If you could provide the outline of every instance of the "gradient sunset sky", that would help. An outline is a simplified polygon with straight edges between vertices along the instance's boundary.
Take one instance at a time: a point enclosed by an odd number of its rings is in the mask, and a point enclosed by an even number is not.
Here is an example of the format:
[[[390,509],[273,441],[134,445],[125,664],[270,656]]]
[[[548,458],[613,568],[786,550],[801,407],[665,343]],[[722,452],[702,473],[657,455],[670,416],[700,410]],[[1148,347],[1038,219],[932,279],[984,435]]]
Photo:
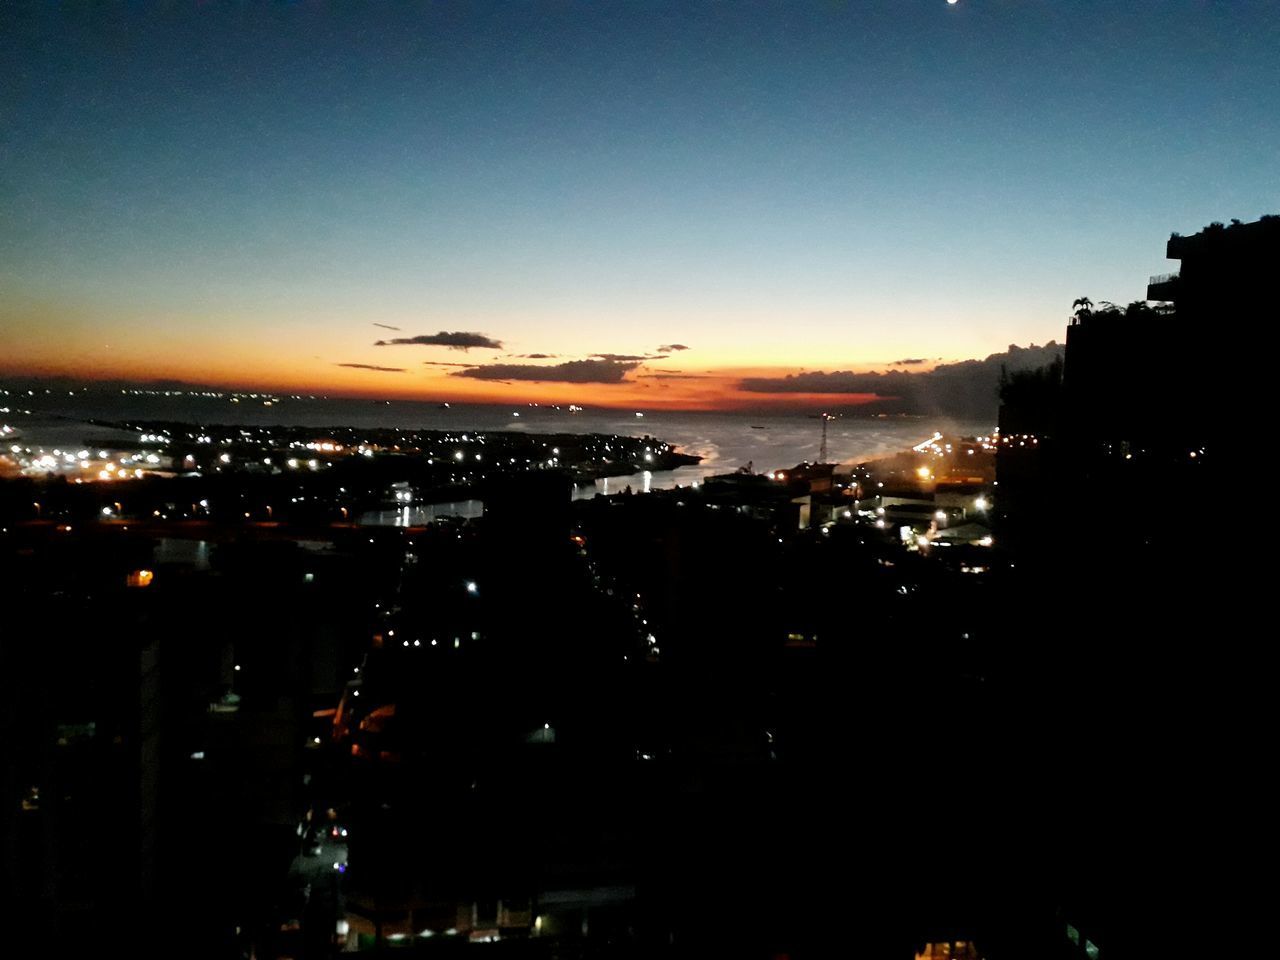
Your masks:
[[[199,383],[390,397],[705,406],[734,404],[736,378],[808,370],[880,370],[903,358],[958,360],[1061,337],[1074,297],[1123,302],[1144,297],[1147,275],[1177,268],[1163,257],[1168,233],[1280,211],[1280,5],[1272,0],[1056,0],[825,0],[806,3],[7,3],[0,17],[0,374],[183,379]],[[480,334],[502,347],[448,347],[457,333]],[[515,379],[486,364],[552,367]],[[438,343],[374,345],[424,335]]]

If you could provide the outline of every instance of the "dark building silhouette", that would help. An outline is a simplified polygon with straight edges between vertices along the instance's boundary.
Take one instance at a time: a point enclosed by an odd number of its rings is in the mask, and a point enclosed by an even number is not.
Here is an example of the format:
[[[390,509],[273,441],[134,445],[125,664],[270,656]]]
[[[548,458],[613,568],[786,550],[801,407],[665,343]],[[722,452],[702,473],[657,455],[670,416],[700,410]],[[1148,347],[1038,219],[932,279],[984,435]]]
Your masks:
[[[1231,382],[1237,347],[1229,332],[1262,317],[1270,297],[1268,277],[1280,262],[1280,217],[1270,216],[1251,223],[1214,224],[1191,236],[1172,235],[1167,244],[1167,257],[1183,261],[1180,272],[1150,278],[1146,298],[1157,305],[1132,304],[1126,309],[1079,310],[1069,326],[1064,382],[1068,430],[1079,439],[1134,445],[1163,454],[1186,453],[1212,443],[1215,419],[1231,414],[1238,395]]]
[[[513,477],[495,477],[483,484],[479,491],[493,535],[507,538],[516,551],[525,551],[550,544],[560,548],[569,535],[572,522],[569,509],[572,495],[572,475],[566,470],[552,469],[521,474]]]
[[[1182,261],[1178,273],[1152,277],[1148,285],[1147,300],[1173,302],[1183,323],[1199,325],[1230,318],[1229,311],[1257,309],[1264,302],[1269,272],[1280,263],[1280,215],[1269,215],[1250,223],[1233,222],[1227,226],[1215,222],[1192,236],[1171,235],[1167,245],[1167,258]]]
[[[1157,305],[1136,303],[1123,310],[1080,305],[1068,328],[1064,378],[1066,431],[1079,444],[1110,444],[1112,454],[1184,455],[1212,444],[1215,421],[1232,412],[1239,393],[1231,385],[1233,358],[1228,352],[1238,349],[1228,333],[1259,317],[1269,298],[1269,270],[1280,264],[1280,217],[1266,217],[1252,223],[1214,224],[1191,236],[1172,235],[1166,248],[1169,258],[1182,260],[1181,272],[1151,278],[1146,296]]]
[[[1056,826],[1042,838],[1069,853],[1050,882],[1072,955],[1138,956],[1147,932],[1178,917],[1186,950],[1211,938],[1212,877],[1222,868],[1205,837],[1232,816],[1222,802],[1248,761],[1259,663],[1233,608],[1259,594],[1210,505],[1243,447],[1235,442],[1248,405],[1237,379],[1239,341],[1266,316],[1271,267],[1280,263],[1280,217],[1267,217],[1253,223],[1211,226],[1194,235],[1169,239],[1168,255],[1183,262],[1180,274],[1151,278],[1147,301],[1120,307],[1077,300],[1062,368],[1007,377],[1001,393],[996,542],[1011,552],[993,646],[1003,651],[997,669],[1012,679],[1007,710],[1021,722],[1027,781],[1040,789],[1039,813]],[[1068,775],[1080,791],[1069,798],[1051,795]]]
[[[1231,453],[1225,440],[1240,433],[1234,426],[1245,412],[1246,396],[1239,384],[1238,332],[1264,316],[1270,297],[1270,271],[1280,264],[1280,217],[1270,215],[1252,223],[1214,224],[1191,236],[1172,235],[1167,246],[1168,257],[1182,260],[1181,272],[1150,279],[1147,302],[1138,301],[1125,308],[1079,300],[1068,326],[1064,366],[1014,374],[1002,384],[1001,433],[1009,440],[1000,447],[1001,514],[1005,532],[1018,543],[1050,514],[1062,519],[1076,509],[1088,510],[1095,497],[1103,494],[1122,503],[1145,503],[1147,510],[1127,517],[1130,532],[1141,538],[1162,526],[1188,495],[1224,473],[1224,461]],[[1032,447],[1015,442],[1025,434],[1038,440]]]

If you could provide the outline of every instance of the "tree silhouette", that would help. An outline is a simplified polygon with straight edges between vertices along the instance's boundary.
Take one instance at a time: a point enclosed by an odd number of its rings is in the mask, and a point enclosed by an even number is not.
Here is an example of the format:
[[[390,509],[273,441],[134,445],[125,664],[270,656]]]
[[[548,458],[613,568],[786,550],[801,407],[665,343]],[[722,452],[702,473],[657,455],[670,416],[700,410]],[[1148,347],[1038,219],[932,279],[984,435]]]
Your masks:
[[[1080,297],[1075,300],[1072,305],[1073,309],[1072,322],[1077,323],[1083,322],[1087,318],[1092,315],[1093,302],[1087,297]]]
[[[1150,319],[1160,316],[1159,312],[1144,300],[1130,302],[1124,310],[1125,319],[1132,320]]]

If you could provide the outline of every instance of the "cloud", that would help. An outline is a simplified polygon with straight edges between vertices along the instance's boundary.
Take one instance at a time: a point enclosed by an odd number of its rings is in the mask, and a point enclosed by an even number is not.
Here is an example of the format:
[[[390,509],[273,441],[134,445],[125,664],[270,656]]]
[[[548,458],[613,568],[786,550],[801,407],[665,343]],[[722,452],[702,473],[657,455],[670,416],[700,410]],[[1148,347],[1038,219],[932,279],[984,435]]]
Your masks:
[[[656,359],[665,359],[660,355],[632,355],[605,353],[593,353],[588,356],[593,359],[620,363],[639,362]]]
[[[532,381],[543,382],[616,384],[625,382],[625,375],[639,366],[639,361],[619,361],[607,359],[588,359],[568,361],[552,365],[516,364],[499,363],[476,366],[456,372],[452,376],[499,381]]]
[[[713,379],[712,375],[704,374],[688,374],[677,372],[665,372],[637,375],[637,379],[674,380]]]
[[[473,363],[459,362],[427,361],[423,361],[423,365],[447,367],[454,367],[469,368],[475,366]]]
[[[386,367],[361,363],[336,363],[337,366],[356,369],[361,369],[382,372],[405,372],[405,368]]]
[[[385,329],[399,332],[401,329],[400,327],[377,322],[373,322],[373,326]]]
[[[910,375],[899,371],[887,373],[856,373],[852,371],[816,371],[775,377],[749,377],[742,380],[740,386],[744,391],[766,393],[876,394],[886,390],[892,385],[900,386],[908,383]]]
[[[411,337],[377,341],[374,346],[408,345],[444,346],[453,349],[466,351],[472,348],[501,349],[502,343],[481,333],[457,331],[453,332],[441,331],[435,334],[421,335]]]
[[[863,373],[848,371],[812,371],[778,377],[748,377],[738,383],[741,390],[751,393],[783,395],[790,394],[859,395],[876,397],[876,408],[897,412],[979,418],[994,417],[998,409],[998,390],[1002,371],[1014,372],[1042,367],[1061,357],[1064,348],[1052,341],[1044,346],[1019,347],[1011,344],[1006,352],[991,355],[983,359],[940,365],[926,372],[915,373],[899,370]]]
[[[558,358],[558,355],[542,353],[531,353],[527,354],[512,354],[511,357],[522,359],[551,359]]]
[[[895,361],[892,365],[895,366],[921,365],[927,362],[927,360],[923,358],[908,358]]]
[[[661,345],[656,349],[660,353],[668,353],[689,350],[690,347],[683,344],[678,343],[674,344]]]

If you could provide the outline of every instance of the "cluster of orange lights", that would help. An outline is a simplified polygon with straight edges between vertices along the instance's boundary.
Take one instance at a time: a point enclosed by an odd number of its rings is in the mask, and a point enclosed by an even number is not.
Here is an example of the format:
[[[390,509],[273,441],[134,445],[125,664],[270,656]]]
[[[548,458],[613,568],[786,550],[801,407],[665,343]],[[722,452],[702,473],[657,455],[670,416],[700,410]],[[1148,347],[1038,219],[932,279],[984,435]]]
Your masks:
[[[152,584],[154,577],[153,571],[148,569],[139,569],[128,574],[127,579],[127,586],[131,588],[144,588],[148,587]]]

